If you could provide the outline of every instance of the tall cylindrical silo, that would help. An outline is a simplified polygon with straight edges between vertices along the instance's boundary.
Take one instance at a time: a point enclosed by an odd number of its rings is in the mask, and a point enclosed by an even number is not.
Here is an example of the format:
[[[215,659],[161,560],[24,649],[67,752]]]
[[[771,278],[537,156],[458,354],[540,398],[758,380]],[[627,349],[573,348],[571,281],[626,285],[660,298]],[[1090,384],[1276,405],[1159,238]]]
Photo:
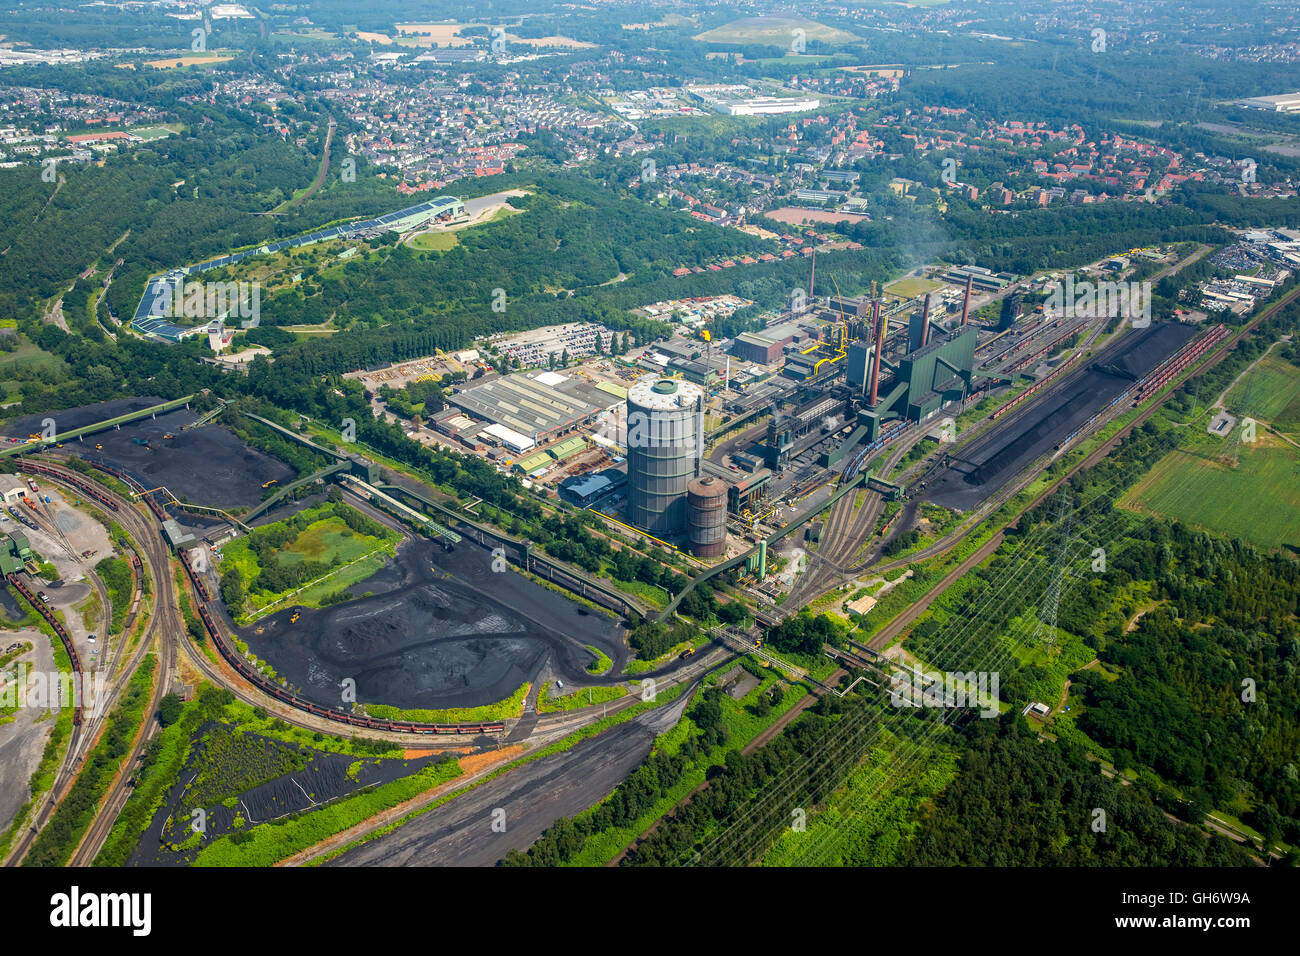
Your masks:
[[[648,377],[632,385],[627,397],[628,520],[636,527],[659,536],[680,534],[687,529],[686,495],[689,482],[698,475],[703,445],[703,392],[699,387],[685,380]]]
[[[728,486],[721,478],[708,476],[692,480],[688,486],[687,498],[688,536],[692,553],[701,558],[713,558],[722,556],[726,550],[726,525]]]

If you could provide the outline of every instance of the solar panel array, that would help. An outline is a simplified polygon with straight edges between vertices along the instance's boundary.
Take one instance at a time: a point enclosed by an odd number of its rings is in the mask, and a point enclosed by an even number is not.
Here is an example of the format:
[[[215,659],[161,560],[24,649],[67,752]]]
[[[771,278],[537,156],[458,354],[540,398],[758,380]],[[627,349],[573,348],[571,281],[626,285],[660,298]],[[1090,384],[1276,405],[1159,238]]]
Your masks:
[[[362,222],[332,226],[303,235],[284,239],[179,269],[151,278],[133,318],[132,325],[141,332],[175,340],[192,330],[169,321],[162,314],[162,301],[165,278],[178,278],[188,274],[235,264],[251,256],[274,253],[331,239],[351,237],[369,230],[379,229],[404,220],[436,215],[462,204],[459,199],[449,196],[441,196],[388,214]]]

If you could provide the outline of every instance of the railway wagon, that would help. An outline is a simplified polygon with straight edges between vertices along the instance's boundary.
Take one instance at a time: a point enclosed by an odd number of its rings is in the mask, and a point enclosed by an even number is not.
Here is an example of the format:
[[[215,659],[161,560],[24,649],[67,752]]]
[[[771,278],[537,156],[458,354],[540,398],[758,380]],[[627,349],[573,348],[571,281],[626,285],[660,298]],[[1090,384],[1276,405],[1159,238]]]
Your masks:
[[[406,721],[388,721],[366,716],[334,712],[301,698],[267,678],[231,647],[217,627],[205,602],[211,600],[210,592],[193,567],[186,552],[181,551],[179,555],[182,565],[203,601],[197,605],[200,619],[224,658],[245,679],[273,697],[291,706],[334,721],[369,729],[403,733],[452,735],[502,733],[505,728],[504,722],[490,722],[455,724],[424,724]],[[79,475],[39,462],[22,459],[18,465],[22,471],[56,478],[69,484],[100,502],[113,511],[119,510],[117,504]],[[80,662],[69,635],[52,613],[14,573],[8,578],[55,629],[69,654],[75,674],[81,675]],[[160,522],[168,518],[167,513],[143,487],[126,473],[100,460],[92,463],[137,492]],[[80,725],[83,720],[79,701],[74,713],[74,724]],[[132,564],[138,570],[143,567],[139,554],[132,554]]]
[[[19,467],[20,471],[31,474],[36,474],[52,477],[71,485],[83,493],[91,497],[112,511],[118,511],[118,504],[89,482],[75,473],[24,458],[20,460]]]
[[[336,712],[299,697],[253,668],[245,658],[233,650],[216,626],[208,609],[203,603],[198,608],[201,620],[223,657],[245,679],[273,697],[295,708],[326,719],[368,729],[404,733],[425,734],[471,734],[502,733],[505,728],[504,723],[428,724],[400,721],[387,721],[367,716]]]
[[[188,553],[181,548],[178,552],[181,563],[189,578],[204,602],[211,600],[210,594],[206,586],[192,565],[189,559]]]
[[[74,727],[82,724],[82,702],[79,689],[83,686],[82,679],[82,669],[78,654],[70,636],[48,605],[35,594],[31,590],[17,573],[9,573],[7,579],[54,629],[70,659],[73,675],[74,685],[78,690],[73,716]]]

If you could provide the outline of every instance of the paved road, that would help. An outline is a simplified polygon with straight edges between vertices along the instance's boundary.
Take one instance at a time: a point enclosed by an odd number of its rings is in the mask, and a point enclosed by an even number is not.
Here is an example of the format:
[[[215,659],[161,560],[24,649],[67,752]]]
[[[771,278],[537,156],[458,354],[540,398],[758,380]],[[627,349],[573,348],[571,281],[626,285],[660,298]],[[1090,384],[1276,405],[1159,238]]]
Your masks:
[[[569,750],[533,761],[488,782],[437,809],[421,815],[397,830],[363,845],[326,864],[330,866],[493,866],[512,849],[524,850],[561,817],[572,816],[602,800],[644,760],[655,737],[679,721],[691,697],[689,690],[670,704],[643,714],[594,737],[579,742]],[[504,810],[505,832],[493,831],[494,810]]]

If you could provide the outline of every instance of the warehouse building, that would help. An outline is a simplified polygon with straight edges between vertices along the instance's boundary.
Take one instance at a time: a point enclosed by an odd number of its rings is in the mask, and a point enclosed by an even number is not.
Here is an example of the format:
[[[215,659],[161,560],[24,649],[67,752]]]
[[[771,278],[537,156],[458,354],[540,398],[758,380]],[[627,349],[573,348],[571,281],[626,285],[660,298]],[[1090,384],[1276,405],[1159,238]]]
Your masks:
[[[537,446],[535,440],[500,423],[493,423],[479,433],[481,438],[491,443],[500,444],[512,452],[519,454],[526,452]]]
[[[517,373],[472,386],[450,396],[447,401],[475,419],[502,427],[537,444],[543,444],[581,427],[594,423],[608,410],[622,405],[618,397],[584,381],[550,372],[537,373]]]
[[[15,531],[0,540],[0,573],[6,574],[23,571],[27,562],[33,558],[29,540],[22,532]]]
[[[1300,112],[1300,92],[1287,94],[1246,98],[1236,101],[1238,105],[1248,108],[1260,109],[1272,112],[1291,113]]]
[[[600,472],[570,477],[559,484],[559,492],[565,498],[580,507],[586,507],[625,485],[627,481],[627,475],[614,467]]]

